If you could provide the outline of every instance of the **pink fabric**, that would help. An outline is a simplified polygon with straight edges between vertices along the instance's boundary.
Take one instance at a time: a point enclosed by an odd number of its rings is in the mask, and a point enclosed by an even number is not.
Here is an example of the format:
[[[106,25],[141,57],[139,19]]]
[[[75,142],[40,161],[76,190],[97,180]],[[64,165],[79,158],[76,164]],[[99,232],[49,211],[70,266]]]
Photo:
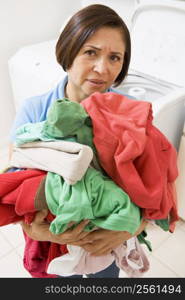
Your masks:
[[[32,277],[41,278],[45,278],[50,277],[48,278],[53,278],[58,277],[55,275],[46,273],[45,270],[49,253],[50,246],[51,242],[41,242],[30,239],[24,232],[25,241],[25,245],[23,263],[26,270],[30,273]]]
[[[175,149],[166,138],[156,127],[152,125],[152,108],[151,103],[147,102],[128,99],[127,97],[113,93],[106,93],[102,94],[97,92],[81,102],[82,105],[90,116],[93,124],[93,140],[97,150],[100,162],[102,166],[110,177],[129,195],[133,202],[143,209],[143,216],[148,219],[164,219],[170,216],[174,222],[178,220],[176,201],[171,187],[178,175],[177,166],[177,154]]]
[[[130,277],[141,277],[145,272],[149,270],[149,263],[148,259],[139,243],[137,238],[133,237],[118,247],[112,250],[113,251],[109,254],[101,256],[93,256],[82,248],[77,246],[69,245],[67,246],[68,250],[68,253],[52,260],[48,266],[47,272],[57,274],[61,276],[69,276],[77,274],[87,274],[96,273],[101,271],[105,269],[109,266],[115,261],[116,265],[126,273]]]
[[[116,248],[113,252],[114,258],[115,256],[116,265],[125,272],[128,276],[133,278],[135,277],[139,277],[143,276],[143,274],[149,270],[150,264],[148,259],[146,255],[143,250],[142,246],[140,244],[137,239],[135,239],[136,243],[136,248],[132,250],[125,254],[127,251],[122,245]]]
[[[89,252],[84,252],[84,253],[75,269],[76,274],[86,274],[95,273],[100,271],[106,268],[115,260],[116,265],[128,275],[128,277],[141,277],[145,272],[149,270],[149,265],[150,267],[149,261],[137,239],[138,238],[132,238],[134,241],[134,245],[133,249],[130,249],[129,244],[127,246],[123,244],[118,247],[113,249],[111,253],[106,255],[97,257],[91,256]]]
[[[100,256],[93,256],[88,252],[86,251],[80,259],[77,265],[74,270],[76,274],[89,274],[99,272],[105,269],[112,264],[114,260],[114,256],[112,254]]]

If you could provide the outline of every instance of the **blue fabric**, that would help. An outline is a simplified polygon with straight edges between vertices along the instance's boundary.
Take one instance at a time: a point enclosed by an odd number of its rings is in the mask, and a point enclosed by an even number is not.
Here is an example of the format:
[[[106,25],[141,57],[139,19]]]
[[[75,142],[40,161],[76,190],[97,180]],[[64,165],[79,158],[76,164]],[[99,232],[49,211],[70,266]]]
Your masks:
[[[14,142],[16,137],[15,136],[16,129],[22,125],[26,124],[27,123],[33,123],[45,121],[47,116],[47,112],[51,104],[58,99],[61,99],[65,97],[65,85],[67,84],[68,78],[67,76],[62,79],[54,89],[44,94],[36,96],[23,100],[23,102],[15,118],[10,134],[10,141]],[[123,94],[119,91],[115,90],[111,88],[110,88],[106,91],[109,92],[114,92],[119,94]],[[130,98],[134,98],[133,97],[126,95],[124,95]]]
[[[24,124],[29,123],[33,123],[40,122],[46,120],[47,113],[48,109],[53,102],[58,99],[60,99],[64,97],[64,89],[67,82],[67,77],[64,78],[64,79],[60,81],[58,85],[52,90],[42,95],[35,96],[24,100],[17,114],[12,127],[10,134],[10,139],[11,141],[15,141],[15,133],[17,128]]]
[[[115,263],[114,261],[110,266],[103,270],[99,272],[92,274],[88,274],[87,277],[90,278],[118,278],[119,276],[119,272],[120,270]]]
[[[120,270],[116,265],[114,261],[112,264],[105,269],[99,272],[92,274],[85,275],[89,278],[118,278],[119,276],[119,272]],[[80,275],[74,275],[66,277],[67,278],[81,278],[84,276]],[[58,277],[62,277],[64,276],[60,276]]]

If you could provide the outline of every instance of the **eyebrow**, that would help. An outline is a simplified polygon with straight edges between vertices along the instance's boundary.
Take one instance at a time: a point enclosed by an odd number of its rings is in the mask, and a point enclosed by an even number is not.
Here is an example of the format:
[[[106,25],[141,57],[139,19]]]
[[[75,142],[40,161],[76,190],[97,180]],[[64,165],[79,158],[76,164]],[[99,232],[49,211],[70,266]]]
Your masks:
[[[92,45],[88,44],[84,45],[84,47],[90,47],[96,50],[97,50],[101,51],[102,49]],[[119,55],[124,56],[124,54],[120,52],[113,51],[110,53]]]

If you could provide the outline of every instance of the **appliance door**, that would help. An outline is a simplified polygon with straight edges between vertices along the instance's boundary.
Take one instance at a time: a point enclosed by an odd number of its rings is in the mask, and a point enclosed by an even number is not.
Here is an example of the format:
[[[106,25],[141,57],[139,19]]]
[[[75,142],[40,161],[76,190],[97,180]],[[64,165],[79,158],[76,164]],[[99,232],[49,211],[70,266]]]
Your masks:
[[[121,91],[123,94],[127,94],[134,97],[139,100],[141,100],[153,102],[177,89],[180,89],[181,87],[158,79],[146,74],[130,69],[127,76],[121,84],[121,85],[116,88]]]
[[[178,212],[181,219],[185,220],[185,137],[184,133],[181,139],[178,156],[178,163],[179,175],[176,181],[177,196],[178,204]]]
[[[185,87],[185,78],[184,74],[185,58],[185,12],[185,1],[174,1],[170,0],[160,1],[154,0],[156,1],[146,1],[148,4],[139,5],[134,12],[132,19],[131,34],[132,46],[131,69],[147,74],[164,81]]]
[[[153,113],[154,118],[153,122],[156,127],[160,129],[170,141],[176,148],[178,151],[181,135],[182,135],[185,117],[185,88],[177,90],[176,90],[165,96],[160,98],[152,103]]]

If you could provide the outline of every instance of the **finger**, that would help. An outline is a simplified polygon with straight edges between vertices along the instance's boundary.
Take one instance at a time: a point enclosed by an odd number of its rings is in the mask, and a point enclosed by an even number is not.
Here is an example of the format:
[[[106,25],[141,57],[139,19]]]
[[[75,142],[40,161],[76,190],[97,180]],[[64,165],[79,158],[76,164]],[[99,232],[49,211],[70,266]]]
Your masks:
[[[89,243],[90,243],[100,240],[99,235],[99,234],[95,233],[99,231],[98,230],[92,231],[87,233],[89,234],[85,236],[84,234],[84,242]]]
[[[84,240],[82,241],[86,243],[88,242],[84,239],[86,239],[89,234],[90,236],[90,232],[86,231],[82,231],[78,236],[78,240]],[[87,241],[90,242],[92,241]]]
[[[96,229],[98,230],[91,231],[84,241],[88,242],[87,243],[95,241],[102,240],[106,239],[107,234],[107,230],[101,229]]]
[[[106,246],[104,247],[91,252],[91,255],[94,256],[101,256],[109,254],[112,252],[112,248],[109,247],[111,246]]]
[[[79,224],[73,229],[73,233],[77,235],[78,235],[83,232],[84,232],[85,225],[86,226],[89,222],[89,220],[83,220],[83,221],[79,223],[81,224]]]
[[[83,244],[87,243],[88,242],[84,242],[83,239],[84,238],[90,233],[88,232],[82,232],[78,234],[77,231],[75,234],[74,231],[67,231],[63,233],[63,238],[65,238],[68,243],[71,242],[71,243],[75,242],[79,242],[79,241]],[[77,245],[76,243],[75,245]]]
[[[100,250],[96,252],[90,254],[93,256],[104,256],[110,254],[111,254],[112,250],[113,249],[108,249],[106,250],[101,250],[103,251]]]
[[[82,245],[82,248],[87,251],[91,253],[91,255],[96,255],[94,256],[98,255],[98,256],[103,254],[104,253],[110,253],[112,248],[112,243],[111,245],[106,243],[106,241],[98,240],[99,241],[95,241],[92,243],[88,243],[84,245]]]
[[[73,229],[68,229],[63,233],[62,234],[62,239],[65,239],[67,244],[68,243],[73,244],[73,242],[77,242],[78,241],[84,237],[88,234],[90,233],[88,232],[84,232],[83,230],[86,225],[87,223],[88,225],[89,220],[84,220]],[[60,239],[60,233],[58,236],[58,239]]]
[[[34,221],[36,223],[42,223],[47,216],[48,212],[48,210],[47,209],[43,209],[45,210],[38,211],[35,216]]]
[[[99,250],[100,248],[100,246],[99,246],[94,243],[86,243],[81,245],[83,249],[87,251],[88,252],[93,253]]]
[[[69,244],[82,247],[85,245],[87,245],[87,243],[85,243],[81,240],[77,241],[71,241],[67,243]]]
[[[26,234],[27,232],[28,236],[31,231],[31,225],[28,224],[22,221],[20,224],[21,224],[22,228],[25,232]]]

